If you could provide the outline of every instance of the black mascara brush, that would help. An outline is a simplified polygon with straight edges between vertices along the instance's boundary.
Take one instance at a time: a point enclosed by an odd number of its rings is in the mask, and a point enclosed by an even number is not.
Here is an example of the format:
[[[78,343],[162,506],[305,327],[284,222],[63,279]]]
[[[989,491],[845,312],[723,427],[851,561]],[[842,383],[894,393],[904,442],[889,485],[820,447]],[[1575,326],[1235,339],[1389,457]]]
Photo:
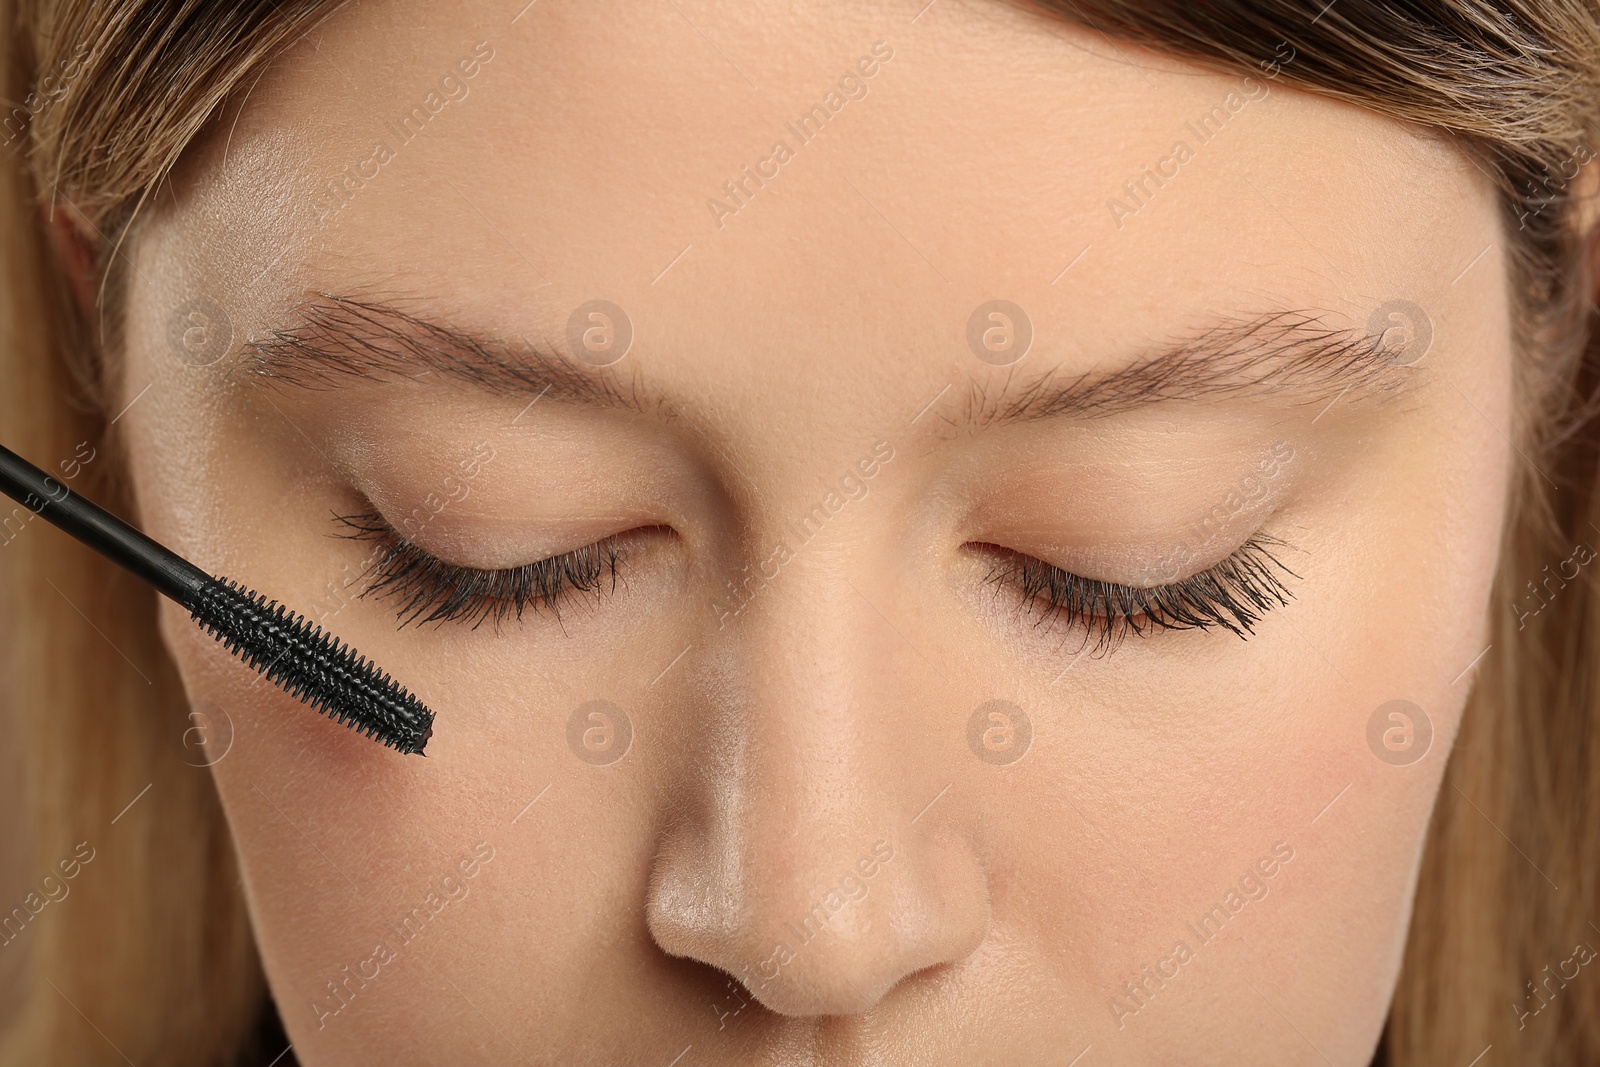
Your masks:
[[[139,577],[188,610],[197,623],[232,652],[275,684],[331,718],[404,753],[421,754],[431,734],[434,713],[362,656],[300,615],[238,583],[214,578],[128,524],[72,492],[67,487],[7,449],[0,447],[0,491]]]

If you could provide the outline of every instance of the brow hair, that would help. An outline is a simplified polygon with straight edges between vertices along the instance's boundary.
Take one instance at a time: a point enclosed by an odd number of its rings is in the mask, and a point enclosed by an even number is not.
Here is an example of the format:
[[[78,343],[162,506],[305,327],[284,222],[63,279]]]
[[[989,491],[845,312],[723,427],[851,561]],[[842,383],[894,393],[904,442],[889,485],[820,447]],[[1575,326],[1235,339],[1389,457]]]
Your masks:
[[[537,396],[589,406],[646,411],[635,382],[620,380],[615,372],[579,364],[562,356],[554,345],[537,346],[520,337],[517,343],[429,321],[392,304],[322,292],[296,308],[292,322],[245,344],[243,358],[234,373],[300,388],[331,389],[351,379],[379,382],[414,380],[433,373],[493,391]]]
[[[1024,379],[1012,372],[1000,387],[968,376],[964,422],[974,430],[997,424],[1056,418],[1098,419],[1161,402],[1268,397],[1297,404],[1325,404],[1342,397],[1351,403],[1399,392],[1417,371],[1398,362],[1406,346],[1386,341],[1386,335],[1328,327],[1311,311],[1277,311],[1246,319],[1224,319],[1118,370],[1061,375],[1059,366]],[[235,373],[303,389],[335,388],[347,379],[380,382],[416,380],[433,372],[481,388],[596,407],[673,416],[678,410],[663,397],[647,402],[636,378],[628,379],[566,359],[553,345],[510,342],[434,322],[387,303],[321,292],[295,309],[292,323],[247,343]]]
[[[1018,385],[1011,375],[1000,390],[968,377],[966,419],[975,427],[1064,416],[1082,419],[1104,417],[1165,401],[1191,401],[1272,396],[1296,404],[1325,404],[1343,396],[1349,403],[1398,393],[1419,371],[1400,362],[1407,345],[1386,340],[1387,335],[1327,327],[1315,313],[1301,310],[1273,312],[1249,319],[1225,319],[1123,368],[1109,372],[1088,371],[1064,377],[1057,366]]]

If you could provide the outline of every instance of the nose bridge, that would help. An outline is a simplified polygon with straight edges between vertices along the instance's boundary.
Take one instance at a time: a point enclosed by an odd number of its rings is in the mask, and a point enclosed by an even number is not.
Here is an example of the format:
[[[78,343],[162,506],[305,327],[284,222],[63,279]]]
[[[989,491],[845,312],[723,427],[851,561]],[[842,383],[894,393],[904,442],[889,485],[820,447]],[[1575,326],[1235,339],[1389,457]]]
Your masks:
[[[908,974],[965,956],[982,939],[988,913],[981,869],[958,843],[929,841],[911,824],[929,761],[906,730],[935,691],[920,687],[926,667],[869,596],[872,558],[862,534],[841,524],[800,545],[725,627],[727,683],[720,703],[706,708],[724,741],[714,766],[701,766],[696,819],[676,826],[660,855],[650,908],[651,929],[667,951],[697,958],[737,976],[767,1007],[789,1014],[845,1014],[866,1009]]]
[[[743,662],[744,709],[748,726],[743,788],[747,802],[729,817],[737,819],[752,857],[770,849],[771,861],[756,860],[765,869],[781,867],[784,856],[804,857],[811,876],[841,874],[875,841],[896,834],[904,763],[894,758],[902,709],[890,705],[897,690],[903,698],[912,696],[896,683],[902,660],[884,639],[884,621],[855,589],[850,547],[834,545],[795,559],[761,603],[752,604],[735,639]]]

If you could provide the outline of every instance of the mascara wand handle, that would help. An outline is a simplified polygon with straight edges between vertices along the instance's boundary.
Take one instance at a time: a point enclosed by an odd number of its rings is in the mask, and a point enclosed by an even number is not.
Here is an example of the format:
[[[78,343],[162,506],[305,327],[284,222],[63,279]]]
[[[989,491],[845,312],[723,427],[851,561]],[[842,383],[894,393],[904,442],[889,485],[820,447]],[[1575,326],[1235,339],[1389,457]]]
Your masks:
[[[0,490],[27,508],[152,585],[157,590],[185,607],[192,608],[200,594],[215,582],[211,576],[114,515],[74,493],[66,485],[0,445]]]

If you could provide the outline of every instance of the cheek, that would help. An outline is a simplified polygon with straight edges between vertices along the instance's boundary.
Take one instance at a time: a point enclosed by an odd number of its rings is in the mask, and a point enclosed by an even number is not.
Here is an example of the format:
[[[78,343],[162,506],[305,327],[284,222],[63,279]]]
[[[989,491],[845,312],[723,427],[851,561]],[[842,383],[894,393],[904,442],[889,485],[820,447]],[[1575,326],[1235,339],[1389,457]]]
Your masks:
[[[1070,988],[1056,991],[1083,1004],[1137,1003],[1124,990],[1182,941],[1197,957],[1157,990],[1150,1011],[1118,1028],[1109,1007],[1100,1016],[1107,1040],[1130,1041],[1146,1056],[1181,1060],[1204,1034],[1233,1049],[1266,1009],[1252,984],[1338,1062],[1338,1050],[1354,1057],[1376,1037],[1399,966],[1425,833],[1470,685],[1466,670],[1488,643],[1486,613],[1504,507],[1508,448],[1491,426],[1464,424],[1442,409],[1420,420],[1415,435],[1335,459],[1300,448],[1301,462],[1322,464],[1314,501],[1292,516],[1296,601],[1269,616],[1248,643],[1222,636],[1162,635],[1159,654],[1128,645],[1104,661],[1082,660],[1032,697],[1040,711],[1033,749],[1008,778],[971,783],[994,799],[984,823],[994,833],[996,924],[1001,925],[1007,887],[1028,884],[1032,903],[1009,916],[1015,926],[1040,931]],[[1275,847],[1294,850],[1253,902],[1239,884]],[[1232,891],[1242,905],[1217,932],[1203,921]],[[1302,981],[1312,965],[1320,981]]]
[[[332,722],[258,677],[194,627],[180,608],[166,604],[160,622],[192,702],[220,710],[232,728],[232,745],[211,767],[239,855],[253,926],[267,975],[291,1039],[307,1063],[345,1063],[414,1057],[417,1047],[460,1048],[475,1031],[473,1018],[436,1011],[441,1000],[456,998],[447,976],[496,1019],[513,1019],[531,1003],[540,1004],[539,1040],[587,1039],[593,1018],[575,998],[618,974],[647,976],[658,961],[637,918],[649,861],[652,790],[638,778],[639,748],[652,743],[641,721],[633,755],[609,766],[590,765],[568,751],[568,713],[597,692],[642,692],[657,667],[630,678],[605,657],[592,678],[576,663],[575,676],[550,684],[526,664],[457,655],[447,636],[382,635],[393,621],[377,612],[350,610],[334,620],[339,632],[410,682],[441,716],[426,758],[399,755]],[[673,658],[665,645],[614,657],[653,664]],[[494,851],[469,877],[460,864],[482,844]],[[450,875],[469,892],[454,901],[439,886]],[[548,656],[540,670],[559,673],[558,656]],[[379,945],[393,961],[370,964]]]
[[[355,1062],[372,1047],[357,1040],[372,1023],[353,1019],[377,1006],[386,1011],[411,1009],[424,1018],[429,990],[418,988],[417,974],[429,967],[461,966],[461,943],[432,929],[456,908],[469,908],[477,894],[447,908],[407,952],[394,925],[467,856],[473,843],[492,833],[479,813],[458,800],[471,792],[464,783],[427,765],[434,762],[398,754],[331,721],[246,668],[192,624],[180,608],[164,604],[160,626],[179,667],[191,704],[226,722],[232,739],[225,752],[208,754],[240,860],[253,925],[268,976],[290,1032],[336,1062]],[[386,967],[365,989],[360,974],[372,975],[369,959],[380,942],[413,959],[409,975]],[[331,1004],[328,982],[347,989],[350,1005],[319,1029],[317,1003]],[[492,886],[492,865],[471,885]]]

